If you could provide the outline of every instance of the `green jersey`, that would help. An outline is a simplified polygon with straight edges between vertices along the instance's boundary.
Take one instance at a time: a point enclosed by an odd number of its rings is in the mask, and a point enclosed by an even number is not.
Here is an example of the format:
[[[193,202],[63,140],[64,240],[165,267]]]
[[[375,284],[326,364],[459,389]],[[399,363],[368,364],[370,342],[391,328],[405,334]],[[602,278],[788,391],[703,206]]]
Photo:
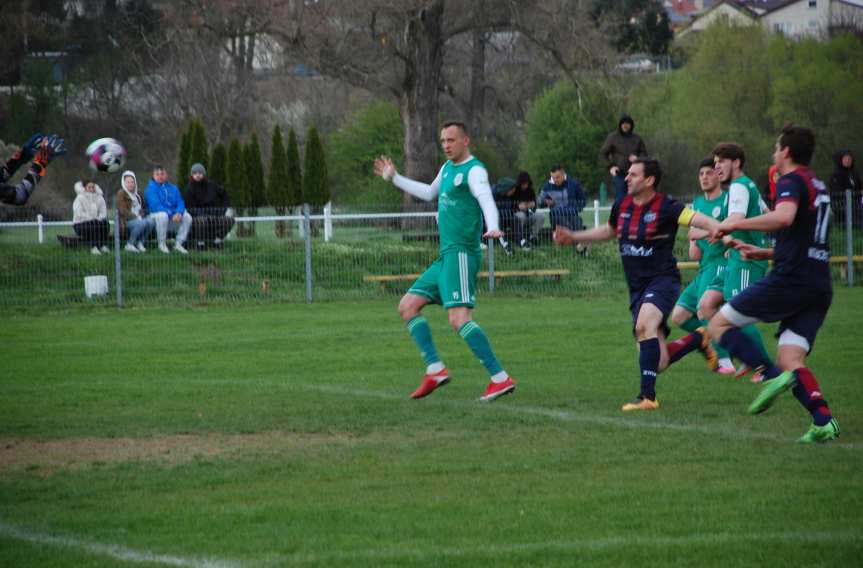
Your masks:
[[[483,225],[483,214],[479,203],[470,190],[468,179],[471,168],[485,168],[484,164],[472,156],[465,162],[457,165],[448,160],[441,169],[438,202],[438,223],[440,238],[440,255],[457,250],[475,254],[481,254],[480,244]]]
[[[727,214],[742,213],[745,219],[761,215],[766,208],[756,185],[751,179],[744,175],[732,180],[728,192],[728,203]],[[746,243],[760,247],[764,247],[764,237],[762,231],[747,231],[740,230],[732,232],[732,237]],[[737,263],[746,262],[758,263],[766,266],[767,261],[745,261],[741,259],[739,251],[731,249],[729,256],[729,260]]]
[[[713,199],[707,199],[703,194],[698,196],[693,203],[693,210],[722,222],[727,216],[728,195],[726,191],[722,191],[719,196]],[[710,244],[707,239],[698,239],[695,244],[701,249],[702,256],[699,265],[702,269],[709,266],[722,265],[726,264],[725,251],[725,246],[720,242]]]

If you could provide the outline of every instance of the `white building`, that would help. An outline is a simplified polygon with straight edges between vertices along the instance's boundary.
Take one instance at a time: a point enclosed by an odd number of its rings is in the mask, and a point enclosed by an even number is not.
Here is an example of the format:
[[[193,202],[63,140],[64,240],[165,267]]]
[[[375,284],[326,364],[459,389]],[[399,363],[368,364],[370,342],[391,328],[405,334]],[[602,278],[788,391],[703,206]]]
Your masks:
[[[722,0],[695,18],[690,25],[679,32],[678,37],[682,37],[689,33],[703,30],[712,23],[723,18],[742,25],[759,23],[771,31],[781,33],[793,37],[814,36],[818,37],[827,35],[832,27],[854,27],[863,29],[863,0]]]

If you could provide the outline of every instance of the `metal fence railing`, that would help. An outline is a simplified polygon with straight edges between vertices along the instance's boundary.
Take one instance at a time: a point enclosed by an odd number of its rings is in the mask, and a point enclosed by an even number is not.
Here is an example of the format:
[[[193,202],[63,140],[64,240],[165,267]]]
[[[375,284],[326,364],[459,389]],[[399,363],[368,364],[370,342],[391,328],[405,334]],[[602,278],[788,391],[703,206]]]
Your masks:
[[[0,309],[34,309],[82,305],[135,306],[232,304],[245,302],[359,300],[401,295],[414,277],[436,258],[438,245],[434,206],[423,205],[408,213],[393,207],[365,207],[362,211],[339,208],[298,208],[281,215],[266,207],[240,215],[221,249],[209,243],[186,242],[189,254],[159,252],[151,239],[146,253],[130,253],[114,234],[106,244],[109,252],[96,255],[76,237],[68,213],[10,208],[0,209],[0,264]],[[481,291],[520,296],[565,296],[598,294],[626,290],[620,261],[614,244],[598,244],[585,250],[553,246],[548,218],[530,250],[519,248],[513,226],[508,227],[509,248],[496,241],[487,243],[479,285]],[[836,281],[855,283],[854,262],[863,262],[863,214],[849,192],[838,206],[830,237]],[[595,203],[580,214],[583,225],[590,227],[606,221],[609,208]],[[686,261],[687,246],[685,230],[678,231],[677,258]],[[682,263],[685,281],[695,272],[690,263]]]

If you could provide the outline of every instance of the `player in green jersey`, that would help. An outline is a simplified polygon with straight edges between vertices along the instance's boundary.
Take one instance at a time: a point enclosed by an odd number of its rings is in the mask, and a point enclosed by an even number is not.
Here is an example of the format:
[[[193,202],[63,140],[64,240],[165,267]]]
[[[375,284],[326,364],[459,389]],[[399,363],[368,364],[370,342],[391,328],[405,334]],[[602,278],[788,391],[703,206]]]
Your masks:
[[[699,270],[695,277],[679,296],[671,315],[671,321],[689,333],[707,325],[707,320],[702,318],[699,308],[701,298],[707,290],[722,292],[724,283],[724,271],[726,263],[725,248],[722,243],[709,243],[706,238],[708,234],[704,231],[690,227],[689,232],[690,244],[689,257],[699,261]],[[722,190],[712,157],[703,159],[698,170],[699,184],[703,194],[694,200],[693,210],[722,222],[726,216],[727,194]],[[735,370],[727,351],[714,343],[714,347],[717,357],[715,361],[707,359],[711,369],[721,374],[734,374]]]
[[[727,219],[740,220],[759,216],[768,210],[754,182],[744,174],[745,154],[743,148],[735,143],[720,143],[713,149],[714,163],[722,184],[727,185],[728,197]],[[762,278],[767,273],[767,260],[747,260],[742,258],[738,250],[730,249],[725,274],[725,283],[722,300],[727,302],[747,287]],[[738,230],[731,235],[735,241],[759,247],[764,247],[764,233],[759,231]],[[742,330],[759,348],[766,357],[767,352],[760,333],[752,324]],[[706,308],[705,318],[709,319],[720,307],[722,301],[717,302],[717,298],[711,297],[714,306]],[[735,376],[742,377],[750,371],[746,365],[742,365]],[[752,379],[757,380],[760,376],[756,369]]]
[[[464,340],[486,368],[490,376],[490,382],[480,400],[489,402],[515,391],[515,383],[499,363],[484,332],[472,318],[475,301],[477,275],[481,262],[481,238],[499,238],[504,234],[499,228],[498,212],[494,201],[485,166],[470,153],[470,141],[465,125],[459,122],[447,122],[442,126],[440,142],[447,159],[430,185],[399,175],[391,159],[382,155],[374,161],[374,172],[404,191],[426,201],[438,198],[438,224],[440,240],[440,255],[410,287],[399,303],[398,309],[427,366],[421,385],[411,394],[411,398],[423,398],[450,381],[450,375],[437,352],[428,322],[421,312],[426,305],[432,303],[441,304],[447,312],[450,325]],[[482,235],[483,217],[489,231]]]

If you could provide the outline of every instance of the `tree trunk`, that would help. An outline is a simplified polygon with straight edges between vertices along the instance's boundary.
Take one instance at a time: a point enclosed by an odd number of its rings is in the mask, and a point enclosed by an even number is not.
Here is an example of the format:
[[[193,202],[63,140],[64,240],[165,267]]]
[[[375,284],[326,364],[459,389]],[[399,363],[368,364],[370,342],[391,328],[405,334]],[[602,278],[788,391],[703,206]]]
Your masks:
[[[437,172],[439,91],[443,59],[443,32],[442,25],[444,0],[436,0],[407,22],[405,47],[407,56],[406,69],[400,103],[400,111],[405,130],[404,150],[405,160],[405,176],[428,184],[433,180]],[[409,193],[404,193],[404,209],[408,211],[415,210],[417,201]],[[416,224],[405,222],[408,227]]]
[[[487,38],[484,31],[478,28],[472,31],[472,49],[470,98],[468,116],[471,137],[480,138],[483,133],[483,116],[485,108],[485,50]],[[476,9],[481,9],[485,3],[479,0],[476,5]]]

